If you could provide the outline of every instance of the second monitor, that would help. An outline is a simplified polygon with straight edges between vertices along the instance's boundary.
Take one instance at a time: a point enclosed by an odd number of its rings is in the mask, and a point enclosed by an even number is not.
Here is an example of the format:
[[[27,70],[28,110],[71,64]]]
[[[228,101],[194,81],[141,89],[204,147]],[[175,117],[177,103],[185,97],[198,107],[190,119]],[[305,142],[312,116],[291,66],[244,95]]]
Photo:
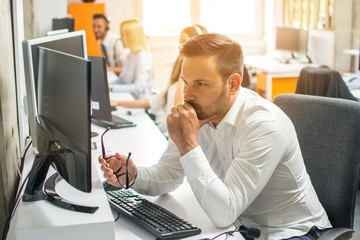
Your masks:
[[[131,127],[136,126],[136,124],[128,120],[111,114],[111,108],[110,103],[108,82],[107,78],[106,65],[106,60],[104,57],[96,56],[88,56],[88,59],[92,62],[91,79],[91,99],[92,119],[93,123],[105,127],[116,128],[120,128]]]
[[[310,60],[307,55],[307,49],[308,31],[304,29],[293,28],[287,27],[277,27],[276,32],[276,50],[280,51],[284,54],[288,54],[287,55],[284,60],[289,60],[290,58],[295,59],[307,58],[308,62],[310,62]]]

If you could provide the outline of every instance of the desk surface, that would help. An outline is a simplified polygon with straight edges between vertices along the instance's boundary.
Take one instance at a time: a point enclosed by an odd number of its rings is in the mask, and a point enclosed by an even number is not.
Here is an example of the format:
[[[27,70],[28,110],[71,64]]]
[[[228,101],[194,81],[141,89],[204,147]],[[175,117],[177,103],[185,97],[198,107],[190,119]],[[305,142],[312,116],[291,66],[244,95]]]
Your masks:
[[[120,153],[125,153],[132,152],[132,158],[137,165],[142,166],[149,166],[157,162],[165,150],[168,142],[153,122],[142,109],[131,109],[131,115],[127,114],[128,109],[118,108],[119,109],[112,113],[135,122],[137,126],[132,128],[116,129],[110,130],[104,137],[105,146],[108,153],[116,151]],[[196,239],[208,237],[213,237],[219,233],[234,228],[233,226],[223,229],[216,228],[199,205],[189,186],[186,182],[177,189],[171,193],[156,197],[144,196],[151,201],[160,205],[179,216],[191,222],[202,229],[202,234],[192,237],[186,239]],[[24,203],[20,202],[15,219],[13,219],[11,229],[7,239],[21,239],[15,238],[14,229],[19,233],[19,229],[24,223],[31,222],[30,228],[34,228],[33,231],[45,231],[44,228],[38,226],[38,222],[47,222],[50,226],[55,224],[50,221],[52,214],[61,214],[62,224],[76,225],[76,221],[80,220],[73,215],[80,215],[81,218],[89,218],[88,214],[84,217],[83,214],[64,210],[43,201],[32,203],[33,211],[27,211],[24,207]],[[108,221],[111,211],[107,202],[101,183],[104,179],[97,159],[101,151],[100,137],[105,128],[92,124],[92,131],[99,132],[98,136],[92,138],[92,142],[96,143],[98,149],[93,149],[92,156],[96,182],[94,185],[97,192],[96,197],[87,195],[89,204],[99,203],[105,210],[105,222]],[[109,231],[108,235],[113,237],[102,237],[99,239],[153,239],[155,237],[125,218],[121,217],[115,223],[112,229],[101,229],[102,226],[94,224],[91,228],[99,230],[98,238],[102,230]],[[80,194],[75,190],[71,190],[64,188],[64,195],[73,197]],[[54,229],[48,228],[46,232],[50,235],[65,229],[53,226]],[[126,99],[128,95],[116,94],[112,94],[111,99]],[[118,214],[112,210],[111,220],[117,218]],[[88,236],[84,233],[83,238],[90,239],[96,239],[95,236]],[[67,239],[74,239],[71,234],[67,234]],[[35,212],[41,213],[34,217]],[[31,221],[36,218],[38,221]]]
[[[311,66],[315,67],[319,65],[317,64],[312,64],[299,61],[291,59],[289,63],[281,63],[280,59],[271,55],[261,55],[257,56],[245,56],[244,60],[246,65],[268,74],[275,74],[280,75],[284,74],[288,77],[295,76],[299,76],[300,72],[303,67]]]

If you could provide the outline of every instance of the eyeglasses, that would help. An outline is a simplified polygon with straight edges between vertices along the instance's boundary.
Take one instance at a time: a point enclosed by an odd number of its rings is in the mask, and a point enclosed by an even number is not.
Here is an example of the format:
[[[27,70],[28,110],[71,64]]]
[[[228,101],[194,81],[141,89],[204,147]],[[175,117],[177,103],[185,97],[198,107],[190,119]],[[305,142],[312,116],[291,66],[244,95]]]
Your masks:
[[[219,234],[216,236],[210,239],[213,240],[221,240],[234,239],[238,239],[241,235],[238,231],[238,229],[235,229],[235,230],[223,232],[224,233]]]
[[[120,167],[117,171],[113,171],[114,176],[115,175],[118,182],[123,188],[128,189],[135,183],[135,180],[131,173],[128,172],[128,164],[131,154],[131,152],[129,152],[129,153],[126,160],[125,169],[125,173],[119,173],[121,170],[123,166],[122,167],[122,162]],[[111,129],[108,127],[101,136],[102,154],[103,159],[107,162],[109,159],[114,158],[121,162],[121,160],[115,155],[108,155],[108,157],[105,153],[105,148],[104,144],[103,137],[107,131],[108,132]],[[120,182],[120,180],[124,175],[125,177],[125,185]]]
[[[235,228],[235,230],[228,231],[221,233],[214,237],[209,240],[218,240],[235,239],[239,239],[242,234],[245,239],[252,239],[257,238],[261,236],[261,232],[258,228],[250,227],[252,228],[247,228],[243,226],[238,227],[240,228]]]

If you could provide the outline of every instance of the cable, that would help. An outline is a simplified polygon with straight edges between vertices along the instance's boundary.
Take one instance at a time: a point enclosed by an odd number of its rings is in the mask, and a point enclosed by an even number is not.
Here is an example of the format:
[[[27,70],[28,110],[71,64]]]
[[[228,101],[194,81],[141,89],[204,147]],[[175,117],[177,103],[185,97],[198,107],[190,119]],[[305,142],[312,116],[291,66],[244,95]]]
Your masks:
[[[24,162],[26,154],[28,150],[32,143],[32,140],[30,136],[28,136],[25,140],[25,148],[21,154],[20,159],[20,163],[18,161],[16,164],[16,168],[17,166],[18,173],[21,179],[22,175],[21,170],[23,167]],[[20,164],[22,166],[19,169]]]
[[[24,186],[33,170],[33,167],[29,172],[21,185],[19,190],[14,200],[14,203],[10,209],[9,214],[7,218],[5,223],[4,230],[2,237],[2,240],[6,240],[6,239],[10,226],[11,219],[12,219],[14,215],[20,201],[18,201],[22,198],[23,194],[20,198],[20,195]],[[32,142],[31,138],[26,147],[26,148],[22,154],[21,158],[22,162],[25,158],[27,152]],[[21,178],[21,175],[20,176]]]
[[[23,196],[19,197],[25,184],[26,183],[31,172],[31,170],[26,177],[20,188],[18,193],[10,210],[9,215],[7,218],[5,225],[3,234],[2,239],[3,240],[5,240],[9,230],[10,226],[11,219],[12,219],[14,215],[18,205],[20,201],[19,201],[22,197]]]
[[[118,212],[118,216],[117,217],[114,221],[115,223],[120,217],[120,212]]]

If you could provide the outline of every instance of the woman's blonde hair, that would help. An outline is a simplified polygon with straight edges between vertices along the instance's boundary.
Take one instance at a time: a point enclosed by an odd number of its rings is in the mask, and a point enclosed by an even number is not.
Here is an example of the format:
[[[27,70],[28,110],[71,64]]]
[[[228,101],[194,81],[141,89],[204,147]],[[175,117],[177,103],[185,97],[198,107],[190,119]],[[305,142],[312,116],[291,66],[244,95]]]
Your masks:
[[[171,85],[175,83],[179,80],[180,76],[182,63],[183,59],[179,57],[178,57],[173,67],[173,68],[168,86],[164,95],[164,107],[167,103],[167,98],[169,89],[171,86]],[[191,38],[198,35],[206,33],[208,33],[207,29],[204,26],[197,24],[190,26],[182,30],[181,33],[185,33]]]
[[[120,28],[121,36],[123,39],[126,46],[125,47],[130,49],[131,51],[136,52],[144,51],[148,51],[148,46],[147,44],[143,26],[142,25],[139,20],[135,19],[131,19],[122,22]]]

